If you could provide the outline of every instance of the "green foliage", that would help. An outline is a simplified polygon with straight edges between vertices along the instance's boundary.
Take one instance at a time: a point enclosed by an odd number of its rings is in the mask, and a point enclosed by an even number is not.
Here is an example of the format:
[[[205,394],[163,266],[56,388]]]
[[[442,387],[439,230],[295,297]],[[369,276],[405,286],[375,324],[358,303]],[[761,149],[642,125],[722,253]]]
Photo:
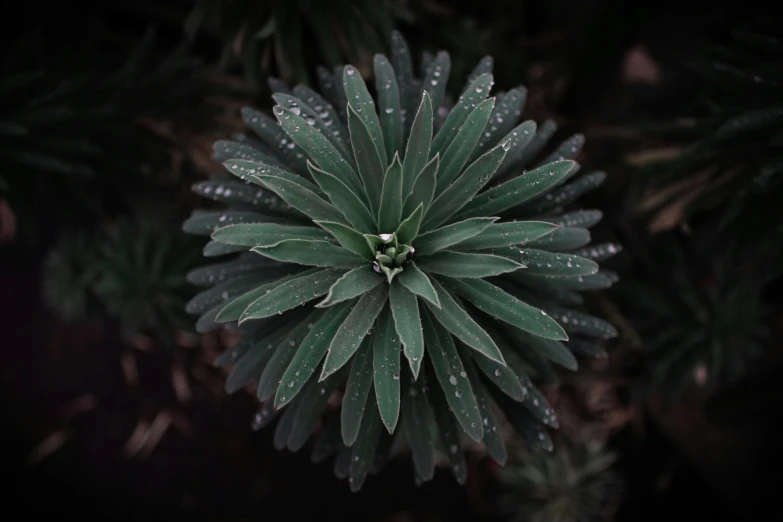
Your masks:
[[[253,278],[238,269],[246,257],[205,268],[224,275],[219,285],[196,296],[188,308],[201,315],[196,328],[204,332],[235,321],[247,337],[219,363],[235,363],[226,385],[230,392],[256,379],[259,399],[265,402],[258,424],[264,424],[270,403],[284,412],[274,434],[277,447],[300,448],[304,431],[314,428],[327,403],[317,397],[330,394],[344,383],[338,444],[316,442],[314,458],[323,459],[328,448],[338,451],[335,472],[350,477],[352,490],[360,489],[372,465],[380,434],[406,435],[419,479],[431,480],[436,451],[448,456],[457,481],[465,481],[463,441],[483,441],[501,463],[506,457],[491,410],[500,406],[532,448],[548,451],[553,447],[545,426],[557,426],[556,416],[530,378],[553,374],[552,363],[576,369],[568,339],[594,344],[617,335],[612,325],[567,307],[561,291],[549,287],[561,283],[578,290],[585,276],[602,274],[594,261],[571,252],[580,243],[541,244],[530,250],[525,244],[561,230],[567,204],[604,179],[599,172],[575,178],[578,147],[570,146],[533,165],[525,149],[536,130],[533,122],[520,123],[521,104],[494,103],[514,95],[509,91],[490,98],[491,72],[482,72],[471,84],[441,125],[434,117],[440,110],[449,73],[449,54],[442,52],[414,79],[407,43],[395,32],[391,60],[375,59],[377,105],[356,68],[347,65],[330,78],[325,98],[275,98],[274,120],[261,113],[245,109],[244,116],[261,141],[247,140],[258,152],[256,159],[232,158],[222,142],[215,149],[230,173],[247,183],[240,195],[233,184],[215,185],[207,195],[230,204],[223,212],[195,213],[184,225],[185,231],[209,237],[215,242],[249,250],[260,265]],[[222,288],[221,301],[210,301]],[[252,191],[255,205],[245,204]],[[399,118],[384,118],[399,109]]]
[[[507,466],[498,473],[502,490],[499,505],[510,513],[509,520],[531,522],[595,522],[612,520],[620,499],[621,483],[612,469],[617,457],[600,444],[558,439],[553,455],[534,454],[521,448],[511,454]]]
[[[45,298],[48,305],[64,320],[69,322],[88,321],[104,318],[115,319],[125,333],[152,333],[164,341],[172,341],[175,328],[191,329],[191,323],[183,307],[193,295],[193,288],[185,277],[197,264],[200,258],[198,244],[193,239],[151,224],[122,219],[102,232],[89,237],[84,234],[66,234],[48,255],[43,272]]]

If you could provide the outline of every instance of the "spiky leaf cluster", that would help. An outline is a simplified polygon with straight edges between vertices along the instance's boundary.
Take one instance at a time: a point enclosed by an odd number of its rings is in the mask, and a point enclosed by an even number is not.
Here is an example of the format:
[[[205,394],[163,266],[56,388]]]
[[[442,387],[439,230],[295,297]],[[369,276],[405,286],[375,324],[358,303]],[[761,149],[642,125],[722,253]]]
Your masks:
[[[188,303],[201,332],[231,323],[246,334],[239,344],[219,357],[218,365],[234,364],[225,386],[230,393],[253,381],[263,405],[255,424],[262,426],[281,413],[274,437],[277,447],[299,450],[319,424],[330,396],[342,391],[341,411],[327,419],[313,450],[315,461],[337,451],[335,472],[359,490],[376,460],[382,461],[392,435],[407,438],[419,479],[432,479],[436,452],[445,454],[458,481],[465,481],[464,441],[481,441],[498,463],[506,460],[505,444],[498,431],[495,406],[499,406],[533,449],[550,450],[553,444],[545,427],[558,425],[554,412],[530,379],[553,374],[552,364],[576,370],[576,354],[599,354],[598,341],[617,335],[610,323],[569,308],[582,302],[579,291],[610,287],[616,275],[599,269],[596,262],[618,251],[615,245],[588,246],[591,228],[602,216],[595,210],[564,211],[580,194],[599,185],[605,177],[599,171],[575,178],[579,166],[572,160],[582,147],[582,136],[573,136],[538,162],[534,160],[554,131],[554,123],[519,122],[526,91],[520,87],[492,96],[491,59],[481,60],[452,109],[436,122],[435,116],[443,105],[450,64],[449,55],[441,51],[416,78],[408,46],[395,32],[391,59],[375,55],[375,98],[356,69],[349,65],[322,83],[323,95],[303,86],[273,96],[275,119],[248,108],[242,113],[258,138],[215,143],[215,155],[237,179],[197,183],[193,190],[229,207],[196,213],[184,223],[184,231],[211,237],[203,252],[210,257],[242,252],[237,258],[199,268],[190,274],[191,282],[209,287]]]

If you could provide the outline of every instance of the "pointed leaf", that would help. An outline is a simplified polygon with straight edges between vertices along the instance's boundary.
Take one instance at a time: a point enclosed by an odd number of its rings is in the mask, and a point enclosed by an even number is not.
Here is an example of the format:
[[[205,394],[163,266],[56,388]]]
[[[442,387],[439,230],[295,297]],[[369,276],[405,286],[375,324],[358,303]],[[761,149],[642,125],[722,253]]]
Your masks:
[[[275,408],[280,408],[292,400],[301,390],[327,352],[331,340],[350,312],[351,308],[350,303],[342,303],[336,306],[329,308],[326,312],[314,325],[300,345],[284,374],[277,391],[274,402]]]
[[[259,286],[228,302],[220,311],[216,317],[216,321],[220,323],[235,321],[239,319],[247,307],[252,303],[263,296],[268,292],[288,282],[298,278],[320,273],[323,270],[319,268],[314,268],[301,271],[301,270],[276,280]]]
[[[482,440],[487,451],[498,464],[505,465],[507,458],[507,452],[500,429],[500,426],[491,405],[491,401],[489,395],[479,377],[472,364],[466,364],[466,370],[481,414],[484,427],[484,436]]]
[[[386,158],[393,158],[396,153],[402,153],[403,135],[403,120],[401,100],[395,72],[387,58],[383,55],[377,53],[374,58],[374,72],[376,80],[376,90],[378,98],[378,106],[380,117],[380,123],[386,149]]]
[[[242,314],[239,319],[240,324],[248,319],[258,319],[272,316],[293,308],[326,294],[331,286],[345,271],[338,269],[324,269],[294,278],[270,290],[249,305]]]
[[[391,310],[387,306],[381,314],[378,321],[377,331],[373,340],[373,354],[374,387],[381,419],[389,433],[393,434],[399,418],[400,400],[400,338],[396,331]]]
[[[363,191],[358,177],[347,161],[327,138],[317,130],[307,124],[305,120],[289,109],[276,105],[272,110],[283,128],[290,137],[312,160],[318,167],[331,173],[358,193]]]
[[[424,354],[424,341],[421,320],[416,296],[406,288],[398,281],[393,281],[389,292],[390,305],[394,320],[396,330],[404,347],[404,353],[409,362],[414,378],[418,377]]]
[[[490,324],[485,321],[482,326],[497,344],[508,364],[504,365],[490,359],[475,350],[469,350],[469,354],[482,373],[495,385],[504,393],[516,401],[524,401],[526,393],[521,384],[518,376],[514,371],[515,366],[512,364],[512,360],[520,356],[509,346],[507,341],[500,331]]]
[[[572,227],[563,227],[556,230],[552,233],[541,239],[532,241],[526,245],[527,247],[555,251],[564,251],[571,250],[582,247],[590,243],[591,237],[590,231],[586,228]]]
[[[375,220],[365,203],[366,199],[363,191],[358,194],[343,183],[336,177],[316,167],[312,163],[308,162],[307,166],[315,180],[341,214],[358,230],[364,232],[372,232],[375,228]]]
[[[572,161],[563,161],[553,163],[541,168],[523,174],[503,184],[485,191],[477,196],[458,213],[458,217],[462,218],[477,216],[497,214],[520,204],[548,191],[566,177],[576,164]]]
[[[385,171],[385,163],[377,151],[371,135],[365,124],[349,103],[348,110],[348,122],[354,156],[361,179],[369,199],[369,207],[371,212],[377,212],[380,204],[382,187]]]
[[[280,157],[284,159],[287,164],[293,166],[299,172],[306,171],[303,157],[294,144],[290,143],[290,138],[282,128],[271,118],[265,114],[245,106],[242,110],[242,116],[245,121],[262,140]]]
[[[519,222],[494,223],[478,234],[457,244],[454,250],[479,250],[526,244],[531,241],[550,234],[557,229],[556,225],[541,221],[523,221]]]
[[[257,387],[257,398],[263,402],[273,397],[278,388],[286,369],[290,364],[299,347],[310,331],[312,326],[322,315],[321,311],[317,310],[308,315],[304,320],[289,330],[287,335],[283,341],[279,343],[261,375]]]
[[[302,217],[301,214],[286,204],[280,204],[280,200],[277,195],[263,187],[247,182],[239,180],[211,180],[194,184],[191,188],[193,192],[216,202],[224,203],[229,206],[242,208],[251,207],[255,210],[270,214],[291,217]]]
[[[404,38],[397,30],[391,32],[391,58],[394,70],[397,77],[397,84],[399,88],[401,105],[406,114],[405,127],[406,132],[410,128],[413,114],[415,109],[413,96],[414,96],[412,84],[413,80],[413,64],[409,48]]]
[[[409,261],[406,265],[402,273],[398,276],[397,280],[407,289],[411,292],[425,299],[440,309],[440,303],[438,299],[437,293],[428,276],[422,271],[418,267],[413,261]]]
[[[369,410],[375,410],[374,404],[366,404],[373,382],[373,349],[370,337],[366,337],[353,358],[342,402],[341,415],[341,431],[344,444],[351,447],[357,438],[365,411],[365,406],[369,406]]]
[[[354,354],[367,334],[373,326],[388,297],[388,286],[380,285],[371,291],[363,294],[336,333],[330,345],[321,375],[320,380],[324,380],[329,375],[346,364]]]
[[[213,240],[228,244],[248,246],[271,246],[284,240],[293,239],[330,241],[332,237],[320,229],[312,227],[285,225],[270,223],[248,223],[246,224],[230,225],[216,230],[211,236]]]
[[[273,191],[291,206],[314,220],[338,221],[338,222],[346,220],[340,211],[336,209],[333,205],[303,186],[290,181],[272,176],[263,175],[252,176]]]
[[[385,163],[387,159],[386,157],[384,140],[374,102],[361,75],[357,69],[351,65],[346,65],[343,74],[343,83],[347,99],[349,100],[349,106],[353,106],[356,111],[368,130],[376,149],[377,153],[381,159]]]
[[[370,249],[364,236],[360,233],[349,227],[339,223],[324,221],[315,221],[316,224],[331,233],[341,246],[369,261],[374,260],[374,250]]]
[[[324,382],[320,383],[315,380],[311,380],[302,392],[293,424],[287,442],[288,449],[295,452],[301,449],[313,433],[319,420],[326,408],[331,395],[340,387],[344,378],[344,372],[337,372]]]
[[[458,278],[484,278],[511,272],[525,267],[524,266],[506,257],[484,254],[465,253],[445,250],[418,258],[418,265],[423,271]]]
[[[432,403],[434,416],[438,429],[438,434],[453,474],[459,485],[464,485],[467,478],[467,465],[460,435],[463,430],[458,423],[451,411],[448,403],[444,394],[449,392],[447,390],[435,389],[430,392],[430,398]]]
[[[445,152],[442,157],[436,188],[438,192],[442,192],[461,172],[479,141],[488,121],[494,106],[494,97],[479,104],[470,114]]]
[[[524,248],[505,247],[491,250],[494,253],[512,259],[526,266],[525,275],[570,276],[590,275],[597,273],[599,268],[598,264],[588,259],[564,253],[556,253],[524,247]]]
[[[383,233],[390,233],[398,228],[400,222],[402,207],[402,166],[399,160],[399,156],[395,156],[393,162],[387,170],[384,178],[381,202],[378,218],[378,229]]]
[[[306,86],[298,85],[293,88],[294,95],[302,100],[317,113],[325,126],[331,129],[331,134],[345,144],[349,139],[348,129],[343,124],[334,106],[317,92]]]
[[[451,60],[449,54],[444,51],[438,52],[433,61],[427,69],[426,74],[422,82],[424,93],[428,94],[432,101],[432,105],[434,109],[438,109],[443,103],[451,66]]]
[[[183,223],[182,228],[183,232],[191,234],[209,236],[216,230],[227,225],[243,223],[253,223],[270,221],[270,217],[256,212],[246,211],[228,211],[205,211],[195,212]]]
[[[535,135],[536,129],[536,122],[529,120],[520,124],[509,132],[502,140],[510,139],[509,151],[492,179],[496,181],[506,178],[508,173],[521,171],[522,167],[519,162],[529,144]]]
[[[416,178],[410,193],[406,196],[405,192],[402,198],[407,198],[404,205],[403,214],[408,215],[412,212],[421,204],[425,213],[433,201],[439,165],[440,157],[436,154],[423,168]]]
[[[428,163],[430,156],[430,147],[433,131],[433,109],[429,95],[425,92],[422,98],[421,103],[412,124],[404,157],[404,162],[402,170],[402,194],[407,195],[414,185],[416,177]]]
[[[377,410],[374,406],[374,394],[371,394],[367,399],[367,413],[362,417],[361,429],[355,443],[352,447],[352,455],[350,467],[350,488],[352,492],[356,492],[360,490],[367,478],[373,468],[380,438],[382,433],[381,422]]]
[[[430,480],[434,473],[434,463],[435,459],[434,442],[430,427],[433,422],[433,414],[427,398],[425,379],[423,375],[415,380],[408,371],[402,371],[402,423],[406,438],[411,448],[414,465],[417,473],[425,480]]]
[[[505,364],[502,354],[493,340],[471,317],[437,281],[433,280],[433,284],[437,290],[441,308],[436,307],[428,302],[424,302],[429,310],[440,323],[456,337],[464,343],[495,361]]]
[[[459,100],[449,113],[443,125],[438,131],[433,140],[430,154],[431,156],[439,152],[444,153],[470,114],[480,103],[486,99],[491,89],[493,82],[493,78],[492,74],[482,74],[470,82],[461,96]]]
[[[410,216],[402,222],[396,231],[396,236],[401,244],[410,244],[415,239],[418,234],[423,215],[423,206],[421,203]]]
[[[425,233],[417,237],[415,241],[416,254],[420,256],[431,254],[467,240],[482,233],[495,222],[499,218],[493,217],[483,217],[481,218],[472,218],[445,226],[441,228]]]
[[[490,180],[506,154],[509,142],[505,141],[479,158],[474,162],[450,185],[437,197],[425,218],[423,224],[424,230],[430,230],[439,226],[444,223],[466,205]]]
[[[346,273],[332,285],[325,299],[316,305],[316,307],[329,307],[341,302],[355,298],[371,290],[383,282],[385,279],[368,265],[356,268]]]
[[[467,280],[450,279],[447,283],[479,309],[515,327],[541,337],[557,340],[567,340],[568,337],[562,327],[551,317],[544,312],[531,306],[511,295],[489,282],[475,279]]]
[[[262,180],[257,179],[255,176],[270,176],[282,179],[300,186],[317,195],[321,194],[320,189],[311,182],[302,176],[268,164],[257,162],[238,160],[231,160],[223,163],[224,167],[231,173],[244,181],[258,185],[267,188]]]
[[[248,250],[243,246],[227,245],[213,241],[209,241],[204,247],[202,252],[205,257],[215,257],[238,252],[242,252]]]
[[[424,322],[424,331],[427,353],[449,406],[462,427],[471,439],[478,442],[483,438],[483,427],[480,413],[464,368],[450,333],[428,314]]]
[[[213,157],[216,161],[223,162],[231,160],[244,160],[263,163],[268,165],[285,168],[285,164],[277,158],[261,151],[252,146],[243,144],[235,141],[219,140],[213,144]]]
[[[295,239],[282,241],[272,246],[266,247],[253,247],[252,251],[269,258],[281,261],[305,265],[352,269],[365,263],[359,256],[341,247],[325,241]]]
[[[503,94],[502,96],[498,95],[495,106],[490,117],[488,125],[471,157],[473,159],[479,156],[503,138],[516,124],[519,118],[523,106],[527,98],[527,90],[523,87],[516,87]]]
[[[276,426],[273,438],[273,447],[279,451],[282,451],[286,446],[295,422],[296,415],[300,400],[298,399],[290,404],[282,414],[281,417]]]

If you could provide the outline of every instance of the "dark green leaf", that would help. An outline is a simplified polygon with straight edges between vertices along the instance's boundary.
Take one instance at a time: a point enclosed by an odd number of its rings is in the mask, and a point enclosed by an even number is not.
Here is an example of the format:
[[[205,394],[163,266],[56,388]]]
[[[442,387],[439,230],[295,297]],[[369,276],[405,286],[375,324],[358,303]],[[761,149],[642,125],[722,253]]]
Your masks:
[[[487,451],[498,464],[505,465],[507,458],[507,452],[498,421],[492,408],[490,397],[474,368],[472,364],[466,364],[466,370],[481,414],[484,427],[484,433],[483,442]]]
[[[270,223],[246,223],[242,224],[225,226],[215,231],[211,236],[213,240],[228,244],[248,246],[272,246],[284,240],[294,239],[311,240],[321,240],[328,241],[332,239],[330,235],[322,230],[312,227],[285,225]]]
[[[298,278],[320,273],[323,270],[316,267],[285,276],[277,280],[261,285],[229,302],[221,310],[215,319],[221,323],[229,322],[238,320],[249,305],[263,296],[268,292],[288,282]]]
[[[250,211],[228,211],[206,211],[194,212],[183,224],[182,228],[185,233],[208,236],[218,229],[227,225],[243,223],[255,223],[269,221],[272,219],[268,216]]]
[[[258,180],[277,194],[291,206],[314,220],[335,221],[339,222],[344,220],[343,214],[330,203],[325,200],[312,191],[301,185],[285,179],[267,175],[253,176],[253,178]]]
[[[536,221],[522,221],[520,222],[494,223],[478,234],[458,243],[455,249],[460,250],[479,250],[504,247],[505,246],[520,245],[547,235],[556,230],[557,226],[546,222]],[[481,218],[472,218],[467,221]]]
[[[398,281],[393,281],[389,292],[391,310],[393,314],[396,330],[404,347],[404,353],[409,362],[414,378],[418,377],[424,354],[424,343],[421,320],[419,313],[418,304],[415,294],[411,292]]]
[[[398,421],[400,404],[400,338],[396,331],[391,310],[387,306],[379,317],[377,329],[373,342],[373,352],[374,386],[381,419],[389,433],[393,434]]]
[[[433,131],[433,109],[429,95],[425,92],[413,122],[407,144],[402,171],[402,193],[407,195],[414,185],[416,178],[428,162]]]
[[[438,193],[444,191],[460,173],[468,161],[480,138],[488,121],[494,105],[494,97],[479,104],[470,114],[442,156],[436,188]]]
[[[333,283],[343,275],[344,271],[339,269],[325,269],[294,278],[262,294],[260,298],[254,301],[244,310],[239,319],[240,324],[246,320],[263,318],[272,316],[288,310],[326,294]]]
[[[418,265],[423,271],[458,278],[483,278],[511,272],[524,267],[518,263],[505,257],[486,254],[464,253],[445,250],[418,258]]]
[[[512,247],[492,249],[495,254],[507,257],[525,265],[525,274],[530,275],[565,276],[574,276],[595,274],[598,270],[598,265],[591,260],[564,253],[554,253],[525,247],[521,249]]]
[[[315,223],[332,234],[344,248],[360,256],[369,261],[374,260],[374,249],[369,248],[366,240],[363,235],[347,226],[343,225],[339,223],[323,221],[315,221]]]
[[[272,356],[260,376],[257,388],[257,398],[263,402],[273,397],[280,384],[282,377],[302,342],[308,334],[312,326],[322,315],[318,310],[307,316],[304,320],[288,331],[284,340],[275,348]]]
[[[325,299],[316,305],[316,307],[329,307],[340,302],[355,298],[373,289],[384,280],[383,276],[377,273],[368,265],[356,268],[346,273],[332,285]]]
[[[343,76],[343,83],[346,95],[349,102],[349,106],[353,106],[364,123],[371,137],[379,156],[383,162],[387,161],[383,135],[373,99],[369,92],[365,83],[357,69],[351,65],[347,65],[344,69]]]
[[[400,94],[394,70],[386,57],[380,54],[376,54],[374,60],[374,70],[376,81],[376,90],[378,98],[380,121],[386,148],[386,158],[393,158],[396,152],[402,153],[403,135],[403,118]]]
[[[409,196],[402,195],[405,199],[403,214],[408,215],[412,212],[421,204],[425,213],[433,201],[439,165],[439,156],[437,153],[424,167],[417,176]]]
[[[406,438],[411,448],[414,465],[417,473],[425,480],[429,480],[433,477],[435,456],[434,445],[431,428],[433,421],[433,415],[425,389],[425,379],[423,375],[415,380],[408,371],[402,371],[402,397],[401,401],[402,413],[402,423]]]
[[[451,66],[451,62],[449,54],[444,51],[438,52],[433,61],[427,69],[426,74],[422,81],[423,93],[428,94],[432,101],[432,105],[434,109],[438,109],[444,101],[445,93]]]
[[[355,443],[352,448],[352,455],[350,467],[350,488],[352,492],[356,492],[360,490],[373,467],[379,440],[382,433],[381,424],[377,409],[374,406],[374,394],[370,394],[366,401],[367,412],[363,417],[361,425],[361,429]]]
[[[298,399],[294,401],[286,408],[277,424],[273,438],[273,447],[279,451],[282,451],[286,446],[295,422],[297,411],[300,402]]]
[[[415,108],[414,104],[412,84],[413,78],[413,67],[411,55],[407,43],[404,38],[397,30],[391,32],[391,58],[394,70],[397,77],[397,84],[399,88],[401,105],[407,117],[404,123],[406,123],[406,132],[410,127],[413,113]]]
[[[417,237],[423,216],[423,206],[421,203],[400,225],[396,231],[396,236],[401,244],[409,244]]]
[[[303,240],[295,239],[282,241],[270,247],[254,247],[252,251],[269,258],[281,261],[311,266],[319,266],[351,269],[362,265],[366,262],[355,254],[343,248],[326,241]]]
[[[344,372],[337,372],[325,381],[320,383],[312,379],[302,393],[299,402],[294,422],[287,441],[288,449],[295,452],[302,448],[316,428],[317,423],[325,409],[331,396],[343,382]]]
[[[591,237],[589,230],[585,228],[569,227],[564,227],[556,230],[552,233],[540,239],[529,242],[526,246],[532,248],[560,251],[570,250],[584,246],[590,243]]]
[[[373,383],[373,349],[370,337],[366,337],[353,358],[342,402],[341,415],[341,430],[344,444],[351,447],[357,439],[366,407],[371,410],[376,409],[374,404],[368,404],[368,396]]]
[[[378,218],[378,229],[384,233],[390,233],[398,228],[400,222],[402,207],[402,166],[399,160],[399,156],[395,156],[385,175],[383,186],[381,202]]]
[[[460,434],[462,430],[449,410],[449,405],[444,396],[444,392],[449,394],[448,390],[435,389],[430,394],[435,420],[438,427],[438,433],[447,458],[453,474],[459,484],[464,485],[467,477],[467,465],[462,446]]]
[[[420,256],[431,254],[449,247],[456,244],[460,244],[469,239],[479,235],[492,226],[498,218],[494,217],[484,217],[480,218],[472,218],[445,226],[441,228],[425,233],[417,237],[415,242],[416,254]]]
[[[478,104],[485,100],[489,93],[493,82],[493,75],[488,73],[480,75],[470,82],[457,103],[449,113],[442,127],[439,129],[432,142],[431,155],[445,152],[471,112],[475,109]]]
[[[440,303],[438,299],[437,293],[429,278],[425,273],[421,271],[413,261],[409,261],[406,265],[402,273],[398,276],[397,280],[412,293],[422,297],[440,309]]]
[[[313,177],[335,206],[356,229],[363,232],[370,232],[375,230],[375,220],[365,203],[366,197],[364,191],[356,193],[334,176],[316,167],[308,161],[308,167]]]
[[[323,380],[329,375],[346,364],[354,354],[367,334],[373,326],[388,297],[388,286],[381,285],[362,295],[333,338],[328,351],[321,375],[319,380]]]
[[[355,161],[370,203],[369,207],[371,212],[377,212],[380,205],[382,188],[385,171],[385,163],[376,149],[370,133],[365,124],[349,103],[348,110],[348,122]]]

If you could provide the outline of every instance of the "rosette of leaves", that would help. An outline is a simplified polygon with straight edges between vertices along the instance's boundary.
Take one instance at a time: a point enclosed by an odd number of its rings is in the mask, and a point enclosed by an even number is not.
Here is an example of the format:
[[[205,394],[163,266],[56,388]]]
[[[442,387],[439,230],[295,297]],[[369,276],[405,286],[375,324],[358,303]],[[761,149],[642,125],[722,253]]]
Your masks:
[[[391,58],[375,55],[375,99],[357,70],[349,65],[323,82],[323,95],[301,85],[275,96],[274,119],[248,108],[243,115],[258,137],[215,143],[215,155],[237,179],[197,183],[193,190],[229,207],[196,213],[184,223],[184,231],[211,237],[204,249],[206,257],[242,252],[238,257],[194,270],[190,281],[208,287],[188,304],[202,333],[226,323],[244,332],[244,338],[215,363],[234,366],[225,385],[230,393],[253,381],[263,406],[255,423],[261,427],[280,414],[274,437],[277,447],[299,450],[319,424],[330,396],[342,391],[341,411],[326,418],[314,448],[314,461],[336,452],[335,473],[359,489],[374,465],[384,461],[394,436],[404,437],[410,445],[418,479],[432,479],[436,451],[445,454],[459,482],[465,480],[464,442],[481,440],[498,463],[506,461],[506,449],[498,431],[495,404],[501,408],[533,449],[552,449],[546,426],[558,426],[555,414],[530,379],[554,375],[552,363],[574,370],[578,366],[574,354],[600,354],[599,341],[617,334],[611,324],[568,307],[582,302],[578,291],[610,286],[616,277],[595,263],[618,249],[613,245],[590,246],[589,227],[600,219],[600,211],[564,211],[580,194],[600,184],[604,176],[597,171],[574,179],[582,136],[574,136],[538,162],[532,162],[554,131],[554,123],[519,122],[525,91],[519,88],[489,96],[492,85],[491,61],[483,59],[469,79],[459,100],[437,126],[434,115],[442,105],[449,69],[449,55],[441,51],[416,79],[406,41],[395,33]]]
[[[782,246],[778,238],[768,236],[765,241],[728,235],[721,246],[722,252],[716,253],[712,239],[698,236],[685,237],[671,232],[650,239],[631,231],[624,239],[634,264],[628,267],[629,278],[614,291],[626,316],[643,341],[643,377],[639,382],[642,393],[656,393],[672,398],[679,396],[691,385],[714,391],[743,377],[754,360],[769,347],[774,336],[770,329],[775,305],[767,296],[766,290],[783,272]]]
[[[521,448],[514,453],[507,466],[499,471],[499,479],[502,491],[498,500],[499,508],[510,515],[509,520],[531,522],[595,522],[612,520],[619,506],[622,483],[614,470],[616,455],[598,443],[587,443],[558,438],[556,447],[552,455],[535,454]]]
[[[44,268],[44,296],[48,305],[64,322],[87,321],[109,318],[116,321],[123,333],[130,334],[144,333],[153,335],[165,342],[172,341],[175,329],[192,329],[192,322],[184,311],[184,306],[193,295],[193,287],[186,281],[186,276],[200,261],[199,245],[190,237],[126,218],[95,234],[76,233],[66,234],[48,255]]]

